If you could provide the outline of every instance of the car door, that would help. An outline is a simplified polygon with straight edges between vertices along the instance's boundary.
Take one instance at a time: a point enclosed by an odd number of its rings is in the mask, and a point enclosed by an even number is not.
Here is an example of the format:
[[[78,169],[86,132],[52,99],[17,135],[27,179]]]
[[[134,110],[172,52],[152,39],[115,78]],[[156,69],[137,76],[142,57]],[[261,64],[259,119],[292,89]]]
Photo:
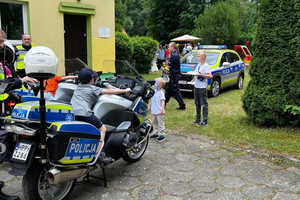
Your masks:
[[[236,53],[232,52],[227,52],[229,58],[230,66],[228,72],[229,70],[228,79],[228,84],[235,84],[237,82],[237,78],[238,78],[242,63],[243,63],[239,58]]]
[[[222,79],[221,86],[225,86],[229,84],[228,82],[230,79],[230,64],[229,66],[225,66],[224,64],[225,62],[230,63],[230,61],[229,57],[228,52],[224,52],[221,57],[220,61],[221,75]]]

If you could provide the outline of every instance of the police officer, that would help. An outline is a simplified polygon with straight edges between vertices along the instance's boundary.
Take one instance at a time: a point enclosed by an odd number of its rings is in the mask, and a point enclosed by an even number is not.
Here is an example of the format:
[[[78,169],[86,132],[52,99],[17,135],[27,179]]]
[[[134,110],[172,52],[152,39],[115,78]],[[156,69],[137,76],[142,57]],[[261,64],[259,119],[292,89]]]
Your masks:
[[[177,51],[177,47],[175,42],[171,42],[170,44],[169,42],[169,51],[171,54],[170,61],[168,62],[168,66],[170,74],[169,76],[170,80],[167,86],[166,95],[166,105],[172,96],[176,99],[179,105],[179,107],[175,109],[180,110],[184,110],[186,109],[186,105],[183,100],[182,96],[179,89],[179,85],[178,83],[181,76],[180,69],[180,57]]]
[[[3,69],[0,70],[0,78],[1,78],[0,82],[2,82],[11,83],[5,88],[4,92],[22,87],[22,83],[25,82],[37,82],[37,80],[26,76],[20,79],[18,78],[6,78],[4,74],[3,73],[5,69],[5,65],[8,64],[12,64],[14,61],[14,51],[4,43],[5,41],[6,33],[2,30],[0,28],[0,61],[3,65]],[[10,196],[3,193],[1,189],[4,187],[4,182],[0,180],[0,200],[19,200],[19,196]],[[4,98],[3,94],[1,95],[0,96],[2,98]],[[2,110],[2,106],[0,106],[0,110]]]
[[[32,40],[30,35],[28,34],[23,34],[22,37],[22,45],[20,45],[16,46],[16,52],[17,58],[16,63],[17,73],[20,78],[22,78],[26,76],[25,70],[24,59],[24,58],[29,50],[35,46],[31,44]]]

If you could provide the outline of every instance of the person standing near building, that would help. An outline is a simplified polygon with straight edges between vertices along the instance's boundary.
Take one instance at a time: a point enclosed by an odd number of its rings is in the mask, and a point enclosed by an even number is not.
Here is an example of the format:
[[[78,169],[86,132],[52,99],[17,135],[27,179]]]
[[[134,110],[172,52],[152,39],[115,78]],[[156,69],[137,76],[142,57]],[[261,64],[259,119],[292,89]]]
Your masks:
[[[32,45],[32,40],[30,35],[28,34],[23,34],[22,37],[22,45],[20,45],[16,46],[16,54],[17,58],[16,62],[17,74],[20,78],[22,78],[26,76],[25,70],[24,59],[27,53],[31,48],[35,47],[35,45]]]
[[[161,67],[163,67],[164,57],[165,59],[165,53],[162,45],[159,45],[159,49],[157,51],[157,66],[160,71]]]
[[[183,100],[182,96],[179,89],[179,84],[178,84],[180,77],[181,79],[180,66],[180,57],[178,52],[177,51],[177,46],[175,42],[171,42],[170,44],[169,42],[169,48],[168,48],[171,55],[170,60],[168,63],[169,73],[170,73],[169,78],[170,80],[167,86],[166,93],[166,104],[168,103],[172,95],[175,99],[176,99],[179,105],[179,107],[175,109],[180,110],[184,110],[186,109],[186,105]]]
[[[197,52],[197,59],[199,63],[196,68],[195,73],[196,71],[195,78],[194,101],[196,106],[196,119],[194,123],[198,126],[204,126],[208,125],[208,105],[207,84],[207,79],[211,79],[213,77],[209,66],[206,62],[206,53],[204,50],[200,50],[202,51]],[[203,121],[201,121],[201,107],[203,108],[203,112],[202,113],[203,117]],[[193,69],[194,65],[189,65],[193,72],[194,71]]]
[[[166,46],[165,45],[164,49],[165,54],[164,57],[166,63],[170,58],[169,52]]]

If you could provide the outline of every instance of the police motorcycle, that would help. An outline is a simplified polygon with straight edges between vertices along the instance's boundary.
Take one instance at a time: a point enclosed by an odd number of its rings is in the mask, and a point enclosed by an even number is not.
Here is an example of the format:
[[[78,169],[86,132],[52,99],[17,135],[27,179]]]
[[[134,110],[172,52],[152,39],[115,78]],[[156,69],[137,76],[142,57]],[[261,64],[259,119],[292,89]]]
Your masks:
[[[120,95],[100,95],[93,109],[95,115],[100,118],[107,128],[105,140],[100,142],[100,131],[89,123],[75,121],[72,108],[69,102],[72,96],[72,92],[76,89],[76,84],[64,83],[59,85],[55,97],[58,100],[45,102],[42,87],[40,101],[25,102],[15,105],[10,117],[5,117],[5,129],[18,137],[12,158],[13,164],[10,174],[23,177],[22,182],[22,189],[26,199],[58,200],[67,198],[72,191],[78,178],[83,177],[88,181],[90,172],[100,167],[103,173],[104,184],[106,185],[104,166],[111,163],[98,163],[98,158],[103,151],[107,157],[113,158],[112,162],[122,158],[128,162],[136,162],[142,157],[148,147],[149,135],[152,130],[152,122],[146,116],[148,111],[147,102],[155,94],[150,84],[145,81],[132,67],[127,70],[121,67],[124,72],[135,72],[135,76],[130,78],[126,76],[118,75],[101,82],[101,87],[132,87],[132,93]],[[36,78],[42,82],[56,74],[57,66],[57,59],[53,51],[46,47],[35,47],[28,52],[25,58],[25,70],[28,75]],[[102,145],[100,151],[96,152],[98,145]]]

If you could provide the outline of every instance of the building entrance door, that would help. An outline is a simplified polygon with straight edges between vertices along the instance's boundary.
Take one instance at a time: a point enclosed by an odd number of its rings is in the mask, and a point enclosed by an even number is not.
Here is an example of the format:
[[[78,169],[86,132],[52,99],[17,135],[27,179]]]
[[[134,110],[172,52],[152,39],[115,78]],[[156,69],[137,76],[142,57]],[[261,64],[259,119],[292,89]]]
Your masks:
[[[66,62],[65,60],[66,75],[73,72],[79,70],[74,68],[70,69],[70,66],[68,66],[68,59],[74,58],[78,58],[84,62],[86,65],[87,63],[87,35],[86,20],[87,20],[85,16],[75,15],[64,14],[64,25],[65,57]]]

